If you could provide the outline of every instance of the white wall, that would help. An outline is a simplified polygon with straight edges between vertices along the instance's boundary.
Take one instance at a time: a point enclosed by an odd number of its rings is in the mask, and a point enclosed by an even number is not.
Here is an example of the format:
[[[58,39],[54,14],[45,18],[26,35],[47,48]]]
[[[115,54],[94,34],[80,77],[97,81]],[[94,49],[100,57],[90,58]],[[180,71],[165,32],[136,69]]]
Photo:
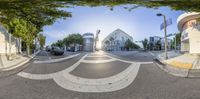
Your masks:
[[[185,30],[185,32],[186,32],[190,33],[188,34],[189,38],[190,49],[190,53],[200,53],[200,26],[193,28],[192,27]]]
[[[4,28],[0,25],[0,55],[5,55],[9,53],[9,46],[8,39],[8,35],[9,34],[5,33],[6,32]],[[18,52],[18,48],[17,45],[19,45],[19,42],[16,38],[12,37],[11,42],[12,42],[11,45],[11,54],[16,54]]]
[[[188,43],[184,42],[182,42],[181,45],[181,51],[184,52],[189,52],[190,49],[189,42]]]

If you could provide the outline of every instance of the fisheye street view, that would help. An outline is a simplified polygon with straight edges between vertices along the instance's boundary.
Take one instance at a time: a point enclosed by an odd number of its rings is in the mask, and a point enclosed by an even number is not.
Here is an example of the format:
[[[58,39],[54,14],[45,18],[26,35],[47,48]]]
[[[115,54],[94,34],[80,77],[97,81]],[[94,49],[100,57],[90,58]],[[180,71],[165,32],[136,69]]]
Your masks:
[[[138,0],[0,0],[0,99],[200,99],[200,7],[199,9],[200,1],[196,0],[176,0],[172,1],[168,0],[164,1],[160,0],[146,0],[142,1]]]

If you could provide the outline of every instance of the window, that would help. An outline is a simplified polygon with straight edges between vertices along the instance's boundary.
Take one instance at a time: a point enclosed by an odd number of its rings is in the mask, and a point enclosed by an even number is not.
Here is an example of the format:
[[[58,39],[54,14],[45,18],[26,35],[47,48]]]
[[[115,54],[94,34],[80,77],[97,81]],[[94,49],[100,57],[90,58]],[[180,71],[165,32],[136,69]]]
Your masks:
[[[122,41],[124,41],[124,37],[122,37]]]

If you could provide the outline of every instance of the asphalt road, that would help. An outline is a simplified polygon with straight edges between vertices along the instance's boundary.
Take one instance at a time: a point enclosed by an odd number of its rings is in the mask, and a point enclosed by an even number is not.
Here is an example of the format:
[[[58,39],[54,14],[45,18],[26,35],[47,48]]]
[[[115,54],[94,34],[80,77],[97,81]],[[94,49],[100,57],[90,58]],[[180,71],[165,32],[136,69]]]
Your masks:
[[[0,79],[0,99],[200,99],[200,79],[193,79],[176,77],[168,74],[161,70],[153,62],[148,64],[141,64],[138,72],[136,77],[132,83],[126,87],[122,89],[114,91],[108,92],[84,92],[72,91],[60,86],[52,79],[43,79],[37,80],[33,79],[29,79],[22,77],[17,74],[4,78]],[[102,53],[97,55],[93,54],[88,54],[85,58],[84,56],[88,53],[83,53],[78,56],[68,60],[63,61],[58,63],[44,64],[39,64],[29,63],[27,68],[22,71],[23,72],[35,74],[50,74],[59,72],[71,68],[75,64],[79,62],[80,64],[69,72],[70,75],[78,76],[83,78],[94,79],[108,78],[118,74],[124,71],[129,67],[130,67],[130,63],[121,62],[120,60],[116,61],[116,60],[112,61],[110,57],[105,56],[106,53]],[[119,58],[124,60],[126,59],[130,61],[144,62],[146,61],[151,62],[153,56],[147,52],[129,52],[125,52],[120,54],[111,53],[119,56],[113,56],[111,57]],[[45,55],[45,52],[41,52],[37,58],[41,58],[40,57],[48,59],[49,56]],[[110,62],[104,62],[106,60],[110,60]],[[95,63],[96,62],[103,62],[105,63]],[[140,55],[145,55],[141,57]],[[139,55],[137,58],[136,55]],[[128,57],[131,56],[132,58]]]

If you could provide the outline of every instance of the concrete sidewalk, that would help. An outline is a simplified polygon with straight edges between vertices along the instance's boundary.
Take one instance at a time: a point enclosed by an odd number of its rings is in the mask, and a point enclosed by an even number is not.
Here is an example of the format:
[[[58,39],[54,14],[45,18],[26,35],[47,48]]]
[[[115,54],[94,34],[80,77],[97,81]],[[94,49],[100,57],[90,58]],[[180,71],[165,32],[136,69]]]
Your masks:
[[[160,61],[156,63],[162,68],[160,69],[163,69],[169,73],[177,76],[186,77],[200,77],[200,56],[193,54],[188,54],[190,53],[183,54],[173,52],[169,53],[168,54],[169,58],[166,60],[164,60],[164,53],[161,53],[157,55],[157,61]]]
[[[9,75],[17,72],[18,71],[22,70],[25,66],[23,66],[27,63],[41,51],[39,51],[29,56],[21,55],[17,54],[19,55],[14,55],[13,58],[13,60],[8,60],[6,56],[1,55],[0,58],[0,77],[8,76]]]
[[[2,70],[6,68],[12,67],[25,61],[30,58],[22,55],[14,55],[12,60],[8,60],[7,57],[8,56],[2,55],[0,57],[1,60],[0,63],[1,61],[0,68]]]
[[[188,54],[184,54],[167,60],[163,60],[164,63],[169,65],[172,66],[179,68],[188,69],[198,69],[199,67],[200,66],[195,66],[195,61],[199,60],[198,59],[198,56],[196,55]]]

